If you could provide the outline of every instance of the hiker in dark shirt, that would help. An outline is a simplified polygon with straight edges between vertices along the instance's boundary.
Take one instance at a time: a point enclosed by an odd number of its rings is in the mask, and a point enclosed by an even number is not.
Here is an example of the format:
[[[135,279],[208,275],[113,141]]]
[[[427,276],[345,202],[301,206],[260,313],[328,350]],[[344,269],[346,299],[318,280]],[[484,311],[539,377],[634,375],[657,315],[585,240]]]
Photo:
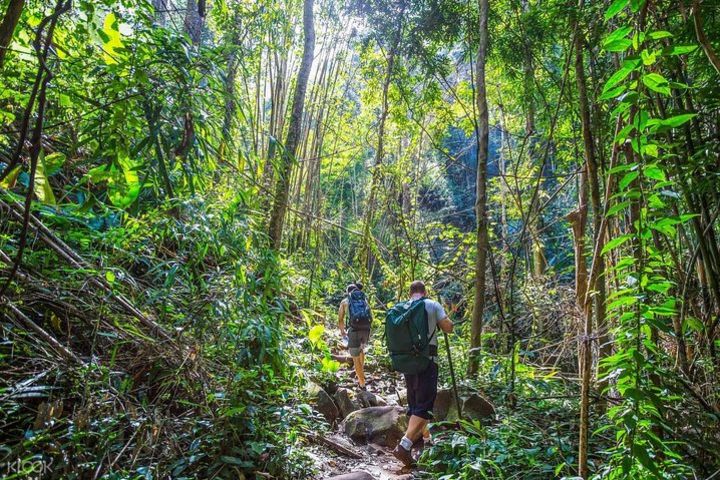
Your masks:
[[[438,371],[436,357],[433,357],[427,369],[417,374],[404,374],[407,390],[408,412],[409,420],[407,429],[405,434],[392,454],[407,466],[415,463],[411,455],[412,445],[423,436],[428,437],[427,425],[432,418],[431,412],[437,393]],[[449,334],[453,329],[453,324],[446,314],[444,308],[438,302],[428,299],[424,299],[424,304],[427,315],[429,344],[434,346],[435,356],[437,352],[437,329]],[[420,281],[414,281],[410,287],[410,300],[417,300],[426,297],[426,289],[424,283]]]

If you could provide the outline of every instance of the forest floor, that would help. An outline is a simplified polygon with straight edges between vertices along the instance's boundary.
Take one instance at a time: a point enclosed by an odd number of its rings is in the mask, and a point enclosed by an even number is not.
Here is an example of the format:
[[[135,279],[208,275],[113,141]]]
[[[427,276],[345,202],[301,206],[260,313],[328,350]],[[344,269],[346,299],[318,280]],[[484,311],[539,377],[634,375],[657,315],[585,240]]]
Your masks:
[[[340,454],[326,445],[314,445],[307,450],[315,463],[318,472],[317,479],[321,480],[352,473],[359,474],[351,480],[369,480],[370,477],[362,476],[363,472],[370,475],[374,480],[410,480],[418,477],[423,472],[405,467],[392,455],[392,448],[374,444],[357,444],[344,433],[342,426],[339,422],[326,438],[359,454],[362,458],[356,459]],[[381,397],[391,404],[397,404],[397,392],[402,383],[395,373],[388,371],[376,362],[371,348],[368,352],[366,378],[368,391]],[[341,369],[337,372],[338,386],[357,391],[354,368],[343,362]],[[412,453],[417,459],[421,451],[416,448]],[[340,350],[337,354],[343,355],[348,352]]]

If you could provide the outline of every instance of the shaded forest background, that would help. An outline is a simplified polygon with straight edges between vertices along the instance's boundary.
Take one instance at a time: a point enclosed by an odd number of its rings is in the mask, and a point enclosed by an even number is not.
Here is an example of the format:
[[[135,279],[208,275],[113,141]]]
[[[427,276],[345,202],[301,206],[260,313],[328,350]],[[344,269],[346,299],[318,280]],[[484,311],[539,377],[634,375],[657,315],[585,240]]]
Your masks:
[[[404,297],[410,280],[424,279],[460,325],[451,342],[463,386],[481,390],[498,405],[499,421],[484,425],[463,421],[420,459],[427,478],[712,478],[720,469],[720,362],[720,247],[718,243],[720,153],[720,4],[707,0],[502,0],[498,1],[374,0],[151,0],[0,0],[0,52],[0,471],[9,478],[28,478],[8,466],[19,459],[52,463],[52,478],[312,478],[318,467],[307,450],[308,433],[329,429],[314,409],[304,387],[333,381],[342,367],[333,357],[335,312],[347,282],[363,280],[371,299],[379,333],[385,306]],[[380,335],[375,335],[372,361],[378,369],[388,368]]]

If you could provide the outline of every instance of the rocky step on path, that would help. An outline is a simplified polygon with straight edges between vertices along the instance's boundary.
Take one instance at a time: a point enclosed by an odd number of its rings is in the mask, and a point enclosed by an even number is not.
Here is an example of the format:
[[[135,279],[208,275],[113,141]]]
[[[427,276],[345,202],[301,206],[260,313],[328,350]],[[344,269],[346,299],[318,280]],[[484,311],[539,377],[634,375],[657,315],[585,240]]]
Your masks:
[[[335,433],[326,439],[325,446],[335,444],[334,451],[321,447],[315,452],[320,473],[319,479],[350,480],[407,480],[415,478],[411,469],[404,468],[392,455],[392,451],[404,434],[407,424],[407,418],[405,414],[403,392],[384,398],[372,392],[347,388],[338,388],[334,391],[313,385],[314,407],[334,429]],[[467,391],[460,396],[464,419],[493,419],[495,415],[494,406],[479,393]],[[458,414],[454,392],[450,389],[440,389],[433,410],[437,420],[457,420]],[[336,453],[348,450],[357,453],[354,458]]]

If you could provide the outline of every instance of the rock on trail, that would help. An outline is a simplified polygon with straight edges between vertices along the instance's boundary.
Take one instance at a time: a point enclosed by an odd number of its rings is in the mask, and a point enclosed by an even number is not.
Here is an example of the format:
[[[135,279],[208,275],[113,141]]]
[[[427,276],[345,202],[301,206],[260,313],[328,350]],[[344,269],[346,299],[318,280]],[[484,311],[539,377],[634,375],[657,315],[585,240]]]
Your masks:
[[[354,411],[347,416],[341,426],[346,435],[356,442],[365,443],[374,443],[388,447],[394,447],[403,436],[407,425],[407,417],[402,407],[393,406],[379,406],[365,408]]]

